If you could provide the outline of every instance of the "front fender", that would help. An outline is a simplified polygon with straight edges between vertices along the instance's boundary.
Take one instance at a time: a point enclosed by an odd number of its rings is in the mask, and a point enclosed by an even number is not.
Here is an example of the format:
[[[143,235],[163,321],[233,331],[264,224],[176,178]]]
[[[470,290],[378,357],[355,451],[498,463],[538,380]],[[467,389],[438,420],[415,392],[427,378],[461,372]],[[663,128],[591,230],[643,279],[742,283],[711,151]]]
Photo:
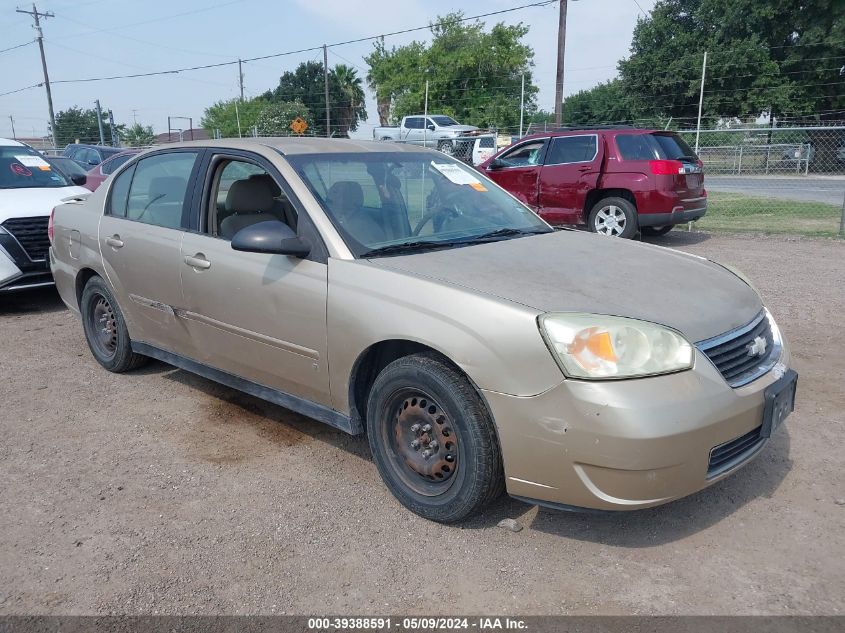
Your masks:
[[[356,361],[368,347],[386,340],[404,340],[416,342],[438,351],[462,369],[479,388],[519,396],[536,395],[562,382],[563,376],[541,337],[536,322],[538,311],[516,303],[402,272],[383,269],[369,262],[331,259],[329,263],[329,284],[327,314],[330,377],[333,408],[345,412],[349,410],[348,384]]]

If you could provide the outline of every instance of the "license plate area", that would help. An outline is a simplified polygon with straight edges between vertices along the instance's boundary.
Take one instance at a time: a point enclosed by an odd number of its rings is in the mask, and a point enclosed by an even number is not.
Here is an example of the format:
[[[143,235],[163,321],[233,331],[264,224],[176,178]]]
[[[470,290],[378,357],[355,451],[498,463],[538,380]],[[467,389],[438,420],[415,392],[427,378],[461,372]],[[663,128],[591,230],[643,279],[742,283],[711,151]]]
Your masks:
[[[792,370],[788,370],[781,378],[767,388],[764,393],[764,406],[763,421],[760,436],[766,438],[770,437],[775,430],[788,416],[794,409],[795,397],[798,374]]]

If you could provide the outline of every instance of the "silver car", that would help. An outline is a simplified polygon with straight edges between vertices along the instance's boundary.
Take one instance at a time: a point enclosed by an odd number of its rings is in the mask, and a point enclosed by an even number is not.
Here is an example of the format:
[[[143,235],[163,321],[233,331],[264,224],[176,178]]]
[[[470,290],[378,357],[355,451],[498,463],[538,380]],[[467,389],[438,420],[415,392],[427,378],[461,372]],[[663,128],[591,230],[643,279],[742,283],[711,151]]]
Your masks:
[[[437,521],[454,522],[476,513],[502,492],[552,507],[627,510],[657,505],[695,492],[729,475],[759,453],[793,407],[796,382],[783,336],[755,290],[739,273],[698,257],[667,249],[568,230],[555,231],[522,204],[470,167],[433,150],[374,142],[296,138],[220,140],[180,144],[140,154],[118,170],[89,199],[57,207],[52,218],[51,267],[60,295],[79,314],[92,355],[107,370],[124,373],[153,357],[304,414],[352,434],[366,433],[380,474],[395,497],[414,512]]]

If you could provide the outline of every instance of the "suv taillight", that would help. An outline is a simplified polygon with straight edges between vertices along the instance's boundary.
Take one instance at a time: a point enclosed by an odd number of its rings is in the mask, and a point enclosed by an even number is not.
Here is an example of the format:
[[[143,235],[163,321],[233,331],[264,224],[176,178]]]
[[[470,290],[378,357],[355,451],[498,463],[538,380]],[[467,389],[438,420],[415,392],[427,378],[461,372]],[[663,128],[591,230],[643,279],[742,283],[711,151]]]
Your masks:
[[[54,239],[54,219],[55,207],[51,211],[48,222],[48,240],[52,246]]]
[[[684,169],[682,161],[672,160],[653,160],[649,161],[651,172],[656,175],[675,175],[682,174]]]

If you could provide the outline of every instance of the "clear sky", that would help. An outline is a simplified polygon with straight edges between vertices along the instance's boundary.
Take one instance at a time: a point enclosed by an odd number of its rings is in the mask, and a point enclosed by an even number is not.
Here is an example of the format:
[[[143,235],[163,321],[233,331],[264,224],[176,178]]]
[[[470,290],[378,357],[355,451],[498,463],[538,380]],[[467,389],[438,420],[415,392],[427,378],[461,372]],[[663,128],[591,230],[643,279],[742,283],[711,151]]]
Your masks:
[[[43,22],[46,52],[56,112],[71,106],[92,107],[96,98],[113,111],[117,123],[152,125],[156,132],[167,131],[167,115],[192,117],[197,128],[204,108],[217,100],[238,96],[237,65],[155,77],[84,83],[57,83],[62,80],[130,74],[208,64],[301,49],[425,25],[437,17],[459,8],[468,16],[529,4],[532,0],[471,0],[459,3],[447,0],[217,0],[37,0],[38,10],[55,12],[55,17]],[[654,0],[570,0],[568,15],[565,91],[566,95],[615,77],[617,60],[627,55],[636,19],[654,6]],[[558,6],[554,5],[533,7],[483,20],[491,25],[497,21],[526,24],[531,28],[525,39],[535,50],[535,82],[540,88],[538,106],[553,110]],[[0,97],[0,136],[11,136],[11,114],[18,136],[37,136],[47,134],[48,111],[43,87]],[[0,94],[43,81],[37,44],[0,53]],[[244,64],[245,96],[255,96],[276,85],[280,74],[307,60],[322,61],[322,50]],[[29,4],[0,0],[0,50],[34,39],[31,17],[15,12],[16,7],[31,9]],[[329,48],[329,66],[342,62],[357,67],[360,76],[366,76],[366,64],[362,58],[373,46],[367,42]],[[375,105],[368,90],[368,121],[360,127],[359,134],[369,136],[377,120]],[[399,45],[415,39],[428,39],[428,31],[388,37],[387,45]]]

